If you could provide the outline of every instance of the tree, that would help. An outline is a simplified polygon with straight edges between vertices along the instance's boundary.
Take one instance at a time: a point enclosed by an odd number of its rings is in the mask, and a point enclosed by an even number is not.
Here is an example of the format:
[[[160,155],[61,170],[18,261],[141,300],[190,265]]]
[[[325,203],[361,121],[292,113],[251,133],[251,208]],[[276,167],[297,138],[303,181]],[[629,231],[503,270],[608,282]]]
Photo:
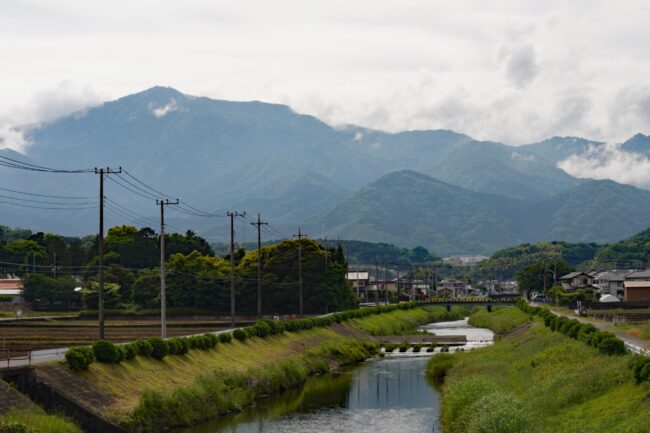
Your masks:
[[[26,301],[32,303],[33,308],[44,309],[66,310],[80,301],[81,297],[80,292],[75,292],[75,288],[80,284],[72,277],[67,275],[57,279],[51,278],[41,274],[33,274],[23,280],[24,284],[23,295]]]
[[[516,274],[519,290],[523,293],[543,293],[548,289],[554,285],[556,278],[570,272],[574,271],[574,268],[562,259],[555,261],[538,261],[528,266]]]

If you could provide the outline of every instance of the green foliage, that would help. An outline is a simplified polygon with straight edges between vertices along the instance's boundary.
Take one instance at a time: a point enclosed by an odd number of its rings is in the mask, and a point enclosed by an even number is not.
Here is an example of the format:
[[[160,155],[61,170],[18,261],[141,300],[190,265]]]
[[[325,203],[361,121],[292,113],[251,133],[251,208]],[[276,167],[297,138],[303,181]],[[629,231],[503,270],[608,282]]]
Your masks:
[[[551,261],[539,261],[532,264],[517,272],[516,276],[519,289],[522,293],[526,292],[531,293],[535,292],[540,293],[544,293],[545,283],[547,288],[550,286],[562,276],[574,270],[573,267],[564,261],[558,259]]]
[[[82,433],[81,429],[71,421],[60,415],[51,415],[47,414],[39,408],[32,406],[25,408],[16,408],[4,413],[0,418],[0,433]]]
[[[99,340],[94,342],[92,346],[93,353],[97,361],[103,363],[118,363],[121,361],[122,355],[120,351],[116,345],[111,342],[107,340]]]
[[[510,307],[501,307],[495,309],[493,312],[489,312],[482,310],[471,315],[469,321],[470,325],[480,328],[486,328],[491,330],[498,335],[504,335],[511,331],[521,324],[526,323],[529,319],[529,315],[516,308]]]
[[[223,333],[218,334],[218,338],[220,343],[225,343],[223,344],[229,343],[232,339],[232,333],[225,332]]]
[[[206,419],[240,410],[243,407],[251,405],[259,398],[300,386],[310,374],[321,373],[330,369],[330,364],[347,365],[363,361],[377,352],[377,346],[371,343],[352,340],[345,340],[338,343],[323,344],[307,351],[304,355],[288,358],[242,372],[220,371],[208,372],[191,385],[168,392],[149,390],[143,394],[138,405],[131,414],[127,424],[144,432],[158,432],[176,426],[191,425]]]
[[[594,243],[543,242],[534,244],[524,244],[499,250],[494,253],[489,259],[481,262],[472,273],[478,278],[488,277],[492,278],[496,277],[505,280],[511,279],[526,268],[536,263],[543,263],[545,259],[548,264],[554,264],[558,258],[570,267],[576,267],[592,259],[601,246]],[[552,284],[554,270],[552,268],[547,276]]]
[[[151,344],[152,349],[151,356],[156,359],[163,360],[165,356],[169,353],[169,349],[168,345],[166,341],[160,338],[152,338],[147,341]]]
[[[32,303],[33,307],[39,309],[45,309],[62,311],[70,308],[72,304],[77,303],[81,300],[81,295],[73,290],[80,284],[74,279],[68,275],[61,276],[55,279],[41,274],[31,274],[29,277],[24,279],[24,288],[23,295],[26,301]]]
[[[139,349],[138,345],[135,343],[130,343],[120,346],[123,348],[124,352],[124,358],[127,360],[131,360],[135,358],[138,355]]]
[[[621,355],[626,353],[624,342],[614,335],[610,333],[597,330],[592,325],[584,324],[577,320],[564,317],[556,317],[549,309],[538,307],[531,307],[525,301],[521,300],[517,302],[517,307],[527,314],[539,316],[543,319],[545,325],[555,332],[559,332],[573,339],[578,339],[597,349],[602,353],[608,355]]]
[[[152,356],[153,348],[153,347],[150,341],[142,340],[137,340],[134,344],[137,348],[137,353],[141,356],[148,357]]]
[[[66,362],[72,371],[78,372],[86,370],[90,364],[94,361],[95,357],[91,349],[87,347],[71,347],[65,354],[65,358]]]
[[[234,338],[240,341],[242,341],[246,340],[249,336],[249,335],[245,330],[241,329],[235,329],[233,332],[233,334]]]
[[[449,370],[453,367],[455,358],[452,354],[446,353],[439,353],[432,356],[427,363],[426,369],[427,375],[433,379],[436,384],[442,384],[446,375]]]

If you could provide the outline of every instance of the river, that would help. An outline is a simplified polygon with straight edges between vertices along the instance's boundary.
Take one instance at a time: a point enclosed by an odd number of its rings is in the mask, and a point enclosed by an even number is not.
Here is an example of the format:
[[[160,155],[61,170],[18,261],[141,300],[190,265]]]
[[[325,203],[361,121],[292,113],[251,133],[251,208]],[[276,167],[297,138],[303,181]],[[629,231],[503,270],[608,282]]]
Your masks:
[[[302,389],[288,392],[260,402],[257,406],[236,415],[178,431],[176,433],[271,433],[290,432],[313,433],[370,433],[397,432],[404,433],[427,432],[440,433],[438,422],[440,395],[425,376],[425,365],[429,357],[423,352],[421,356],[407,356],[393,355],[372,360],[342,373],[328,374],[310,378]],[[490,331],[473,328],[463,321],[426,324],[426,329],[439,335],[468,335],[468,345],[482,345],[492,338]]]

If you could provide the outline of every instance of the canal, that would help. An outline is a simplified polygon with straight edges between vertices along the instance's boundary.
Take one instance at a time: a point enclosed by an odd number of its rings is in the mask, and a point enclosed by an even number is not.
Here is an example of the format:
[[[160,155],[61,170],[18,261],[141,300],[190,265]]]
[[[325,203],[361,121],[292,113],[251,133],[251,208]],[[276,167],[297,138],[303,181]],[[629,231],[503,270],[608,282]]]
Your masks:
[[[310,378],[303,388],[261,401],[255,408],[248,409],[239,414],[177,431],[177,433],[271,433],[288,432],[319,433],[366,433],[400,432],[404,433],[427,432],[440,433],[438,422],[440,395],[425,376],[425,367],[428,357],[423,352],[421,356],[402,356],[398,354],[372,360],[347,371]],[[492,338],[488,331],[473,328],[463,321],[426,325],[427,331],[442,335],[454,332],[458,335],[468,334],[469,345],[481,345]]]

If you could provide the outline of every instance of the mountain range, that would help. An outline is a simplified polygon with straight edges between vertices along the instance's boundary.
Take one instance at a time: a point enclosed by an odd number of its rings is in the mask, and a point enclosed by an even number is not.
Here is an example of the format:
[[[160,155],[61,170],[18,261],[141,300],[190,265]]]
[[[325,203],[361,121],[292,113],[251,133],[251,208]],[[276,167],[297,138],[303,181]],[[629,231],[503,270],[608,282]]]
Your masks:
[[[123,166],[129,174],[109,175],[105,193],[111,211],[107,213],[107,226],[132,222],[155,227],[159,212],[154,199],[163,197],[138,181],[207,212],[223,214],[227,210],[246,210],[251,214],[261,213],[272,225],[274,231],[264,233],[268,237],[292,234],[300,224],[309,235],[389,242],[406,247],[422,245],[439,255],[492,252],[504,246],[546,240],[609,242],[625,238],[649,226],[650,191],[613,182],[574,178],[556,166],[559,161],[603,143],[568,137],[556,137],[538,143],[517,147],[482,141],[449,130],[413,131],[390,133],[355,126],[333,127],[312,116],[295,113],[288,106],[258,102],[231,102],[187,95],[171,88],[157,87],[83,110],[47,123],[22,129],[29,146],[23,155],[8,149],[0,149],[0,156],[63,169]],[[76,234],[96,232],[96,208],[68,210],[36,209],[6,205],[6,201],[44,207],[45,197],[30,201],[15,201],[26,196],[1,190],[0,194],[1,224]],[[51,174],[0,167],[0,183],[4,188],[51,196],[97,196],[98,180],[95,174]],[[207,218],[169,205],[168,221],[172,230],[190,227],[212,240],[226,240],[228,218]],[[650,155],[650,138],[640,134],[623,144],[624,149]]]

